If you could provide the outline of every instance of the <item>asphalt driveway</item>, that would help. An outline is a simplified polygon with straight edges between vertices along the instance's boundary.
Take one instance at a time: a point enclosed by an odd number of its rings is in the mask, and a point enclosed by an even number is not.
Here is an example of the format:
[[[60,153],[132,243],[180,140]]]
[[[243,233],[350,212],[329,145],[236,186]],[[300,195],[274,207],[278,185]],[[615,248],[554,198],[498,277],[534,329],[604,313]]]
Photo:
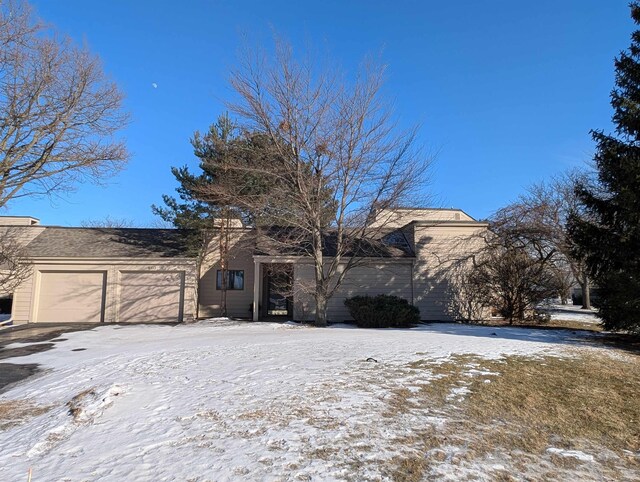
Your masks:
[[[0,331],[0,393],[4,392],[9,386],[23,380],[37,372],[39,368],[38,364],[3,363],[2,360],[29,355],[34,353],[51,349],[56,342],[64,340],[63,334],[70,332],[86,330],[94,328],[96,324],[59,324],[32,324],[7,328]],[[19,342],[19,346],[10,347],[8,346]]]

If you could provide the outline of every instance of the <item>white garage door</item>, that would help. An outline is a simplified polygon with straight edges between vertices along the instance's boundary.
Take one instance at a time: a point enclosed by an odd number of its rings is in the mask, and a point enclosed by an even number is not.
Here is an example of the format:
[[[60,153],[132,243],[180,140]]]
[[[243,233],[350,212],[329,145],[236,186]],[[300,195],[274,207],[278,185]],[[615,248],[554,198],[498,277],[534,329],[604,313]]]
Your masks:
[[[118,322],[177,322],[182,321],[182,311],[184,287],[184,272],[176,271],[120,271],[120,280],[119,309]]]
[[[104,300],[106,272],[102,271],[66,271],[62,272],[50,271],[42,271],[40,275],[40,281],[37,296],[37,305],[36,322],[102,322],[104,315]]]

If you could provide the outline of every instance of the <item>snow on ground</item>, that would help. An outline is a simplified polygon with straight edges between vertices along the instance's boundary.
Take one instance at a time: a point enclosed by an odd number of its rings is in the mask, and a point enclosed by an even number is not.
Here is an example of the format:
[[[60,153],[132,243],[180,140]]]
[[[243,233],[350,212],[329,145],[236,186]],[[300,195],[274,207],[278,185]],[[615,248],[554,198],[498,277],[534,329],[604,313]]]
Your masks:
[[[556,320],[580,322],[588,324],[597,324],[601,323],[601,319],[598,317],[597,310],[593,309],[589,310],[582,309],[579,305],[574,305],[568,304],[566,305],[558,304],[543,306],[542,310],[550,314],[552,320]]]
[[[50,411],[0,433],[0,480],[25,480],[28,469],[33,468],[33,480],[327,480],[380,479],[375,462],[393,457],[396,438],[415,429],[408,420],[383,419],[388,374],[397,369],[400,378],[393,381],[413,390],[429,380],[407,376],[401,369],[410,361],[445,359],[454,354],[475,354],[492,359],[510,354],[532,355],[569,352],[574,346],[571,337],[587,336],[564,331],[435,324],[408,330],[362,330],[342,325],[326,329],[269,323],[239,323],[217,320],[190,325],[168,326],[107,326],[67,334],[49,351],[4,361],[16,363],[39,363],[46,370],[0,395],[0,401],[23,400],[53,407]],[[444,421],[435,415],[426,421],[436,426]],[[477,467],[475,475],[481,477],[488,467]],[[455,479],[458,474],[442,472],[440,476]],[[453,397],[465,396],[462,389]]]

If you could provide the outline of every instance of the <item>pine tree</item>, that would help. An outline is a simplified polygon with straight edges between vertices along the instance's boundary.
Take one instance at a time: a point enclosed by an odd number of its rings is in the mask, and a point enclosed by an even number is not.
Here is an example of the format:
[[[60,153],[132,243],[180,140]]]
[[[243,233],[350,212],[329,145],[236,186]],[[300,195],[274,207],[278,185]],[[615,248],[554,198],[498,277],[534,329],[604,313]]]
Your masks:
[[[192,253],[197,256],[199,267],[208,250],[216,241],[222,277],[220,308],[220,316],[226,316],[227,272],[230,239],[229,232],[234,221],[243,215],[237,207],[226,204],[208,188],[212,186],[234,181],[225,177],[221,171],[227,157],[236,151],[240,138],[239,130],[227,115],[221,115],[203,136],[197,131],[191,141],[195,155],[200,161],[200,174],[194,174],[186,167],[172,167],[172,172],[178,183],[178,199],[168,195],[163,195],[164,206],[152,205],[152,211],[164,220],[178,228],[183,229]]]
[[[569,224],[570,233],[576,244],[578,254],[584,256],[592,277],[600,291],[600,313],[605,329],[640,331],[640,29],[632,33],[632,42],[628,51],[623,51],[615,60],[615,86],[611,94],[611,102],[614,112],[612,120],[615,126],[615,134],[606,134],[602,131],[591,131],[596,144],[595,162],[597,169],[597,181],[590,185],[582,184],[576,185],[576,192],[584,210],[583,215],[573,214]],[[634,1],[630,5],[632,17],[636,25],[640,25],[640,3]]]
[[[196,131],[191,141],[195,156],[199,161],[198,169],[195,173],[186,166],[171,168],[178,185],[177,192],[178,198],[163,194],[164,206],[153,205],[151,210],[165,221],[183,230],[193,255],[197,256],[199,266],[210,249],[218,250],[221,285],[220,316],[226,316],[227,273],[232,233],[241,219],[243,226],[258,227],[268,227],[274,224],[282,225],[282,220],[295,212],[295,200],[290,197],[280,175],[281,167],[288,161],[274,149],[272,140],[266,135],[242,129],[224,113],[203,133]],[[322,221],[327,225],[336,212],[330,188],[323,188],[319,194],[326,208],[326,218]],[[307,165],[305,175],[312,176],[311,167]]]

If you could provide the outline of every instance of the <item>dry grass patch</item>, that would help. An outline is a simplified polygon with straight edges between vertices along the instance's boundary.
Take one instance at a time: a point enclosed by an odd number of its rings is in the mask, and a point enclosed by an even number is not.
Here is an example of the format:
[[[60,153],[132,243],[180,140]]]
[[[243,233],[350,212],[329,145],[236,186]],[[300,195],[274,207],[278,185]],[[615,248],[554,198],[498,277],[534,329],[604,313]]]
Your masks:
[[[590,354],[568,359],[549,356],[534,360],[526,357],[512,356],[502,361],[484,361],[482,367],[500,375],[490,378],[490,383],[484,382],[485,377],[474,377],[470,384],[470,393],[464,405],[470,423],[478,424],[490,422],[495,428],[486,430],[496,444],[518,448],[528,452],[545,450],[549,445],[571,448],[584,448],[592,445],[601,446],[617,452],[640,450],[640,361],[637,357],[614,357]]]
[[[443,414],[447,420],[444,428],[425,427],[397,440],[397,444],[418,451],[419,456],[396,457],[386,469],[392,480],[420,480],[438,461],[439,449],[448,446],[465,447],[456,457],[455,466],[500,453],[508,454],[513,465],[525,460],[530,467],[530,461],[564,473],[578,469],[586,463],[575,458],[553,455],[546,452],[549,447],[584,450],[596,455],[599,474],[618,475],[620,469],[636,472],[640,467],[640,358],[634,355],[612,356],[582,352],[571,358],[510,356],[497,360],[487,360],[474,355],[457,355],[444,362],[421,360],[407,366],[415,373],[424,370],[430,383],[422,383],[418,389],[395,388],[387,400],[390,412],[414,414],[421,408],[430,415]]]
[[[491,444],[521,449],[528,452],[544,450],[551,444],[567,448],[581,447],[590,443],[618,451],[640,451],[640,357],[634,356],[611,357],[606,355],[584,354],[575,358],[510,356],[497,360],[488,360],[472,355],[457,355],[443,363],[431,361],[420,361],[409,364],[410,368],[426,370],[432,379],[415,392],[404,389],[394,389],[392,399],[393,409],[400,410],[426,406],[447,411],[450,407],[455,389],[465,388],[467,393],[456,399],[456,404],[465,416],[460,420],[489,436]]]
[[[87,397],[95,397],[96,393],[95,388],[91,388],[83,391],[74,396],[72,399],[67,402],[68,412],[73,418],[75,422],[80,420],[84,413],[83,405]]]
[[[579,320],[561,319],[553,319],[544,323],[542,326],[546,327],[561,328],[573,330],[580,330],[598,332],[603,332],[601,325],[598,323],[594,323],[584,322]]]
[[[322,446],[313,449],[308,453],[308,457],[312,459],[330,460],[334,458],[340,451],[339,447],[331,446]]]
[[[0,430],[5,430],[9,428],[20,424],[31,418],[47,412],[53,407],[49,406],[45,406],[37,405],[31,402],[23,400],[14,400],[10,401],[0,401]]]
[[[419,482],[423,480],[425,473],[429,467],[428,461],[421,454],[416,454],[414,455],[400,457],[398,456],[391,459],[383,472],[383,475],[396,482]]]

